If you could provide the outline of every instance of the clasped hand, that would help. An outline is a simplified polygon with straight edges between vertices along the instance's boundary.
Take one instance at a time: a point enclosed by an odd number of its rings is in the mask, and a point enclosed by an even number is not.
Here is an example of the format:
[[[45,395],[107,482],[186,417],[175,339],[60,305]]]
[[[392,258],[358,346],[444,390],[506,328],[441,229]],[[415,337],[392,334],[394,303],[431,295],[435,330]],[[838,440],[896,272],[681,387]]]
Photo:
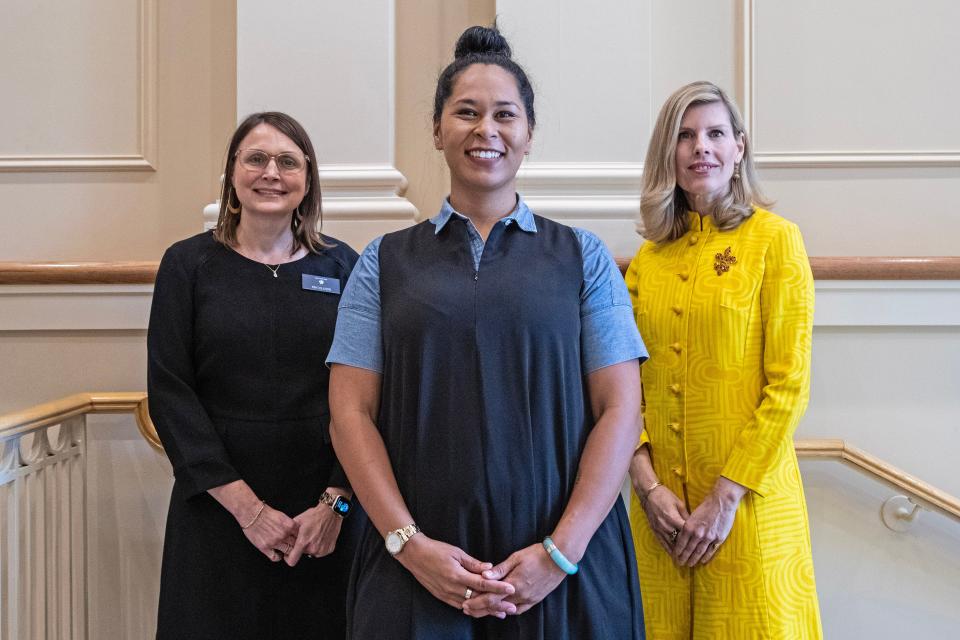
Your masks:
[[[678,565],[689,567],[708,563],[714,557],[722,543],[730,533],[742,493],[738,490],[721,490],[716,487],[692,513],[688,513],[683,502],[667,487],[660,485],[647,494],[643,507],[652,530],[659,543],[673,558]]]
[[[262,512],[254,524],[243,531],[249,541],[274,563],[283,560],[291,568],[299,562],[303,554],[314,557],[320,557],[333,553],[343,520],[324,504],[313,507],[292,518],[281,512],[265,504]]]
[[[514,553],[498,565],[477,560],[459,548],[419,534],[409,541],[397,558],[433,596],[475,618],[493,616],[502,619],[507,616],[523,613],[546,597],[566,576],[550,559],[539,544],[529,546]]]

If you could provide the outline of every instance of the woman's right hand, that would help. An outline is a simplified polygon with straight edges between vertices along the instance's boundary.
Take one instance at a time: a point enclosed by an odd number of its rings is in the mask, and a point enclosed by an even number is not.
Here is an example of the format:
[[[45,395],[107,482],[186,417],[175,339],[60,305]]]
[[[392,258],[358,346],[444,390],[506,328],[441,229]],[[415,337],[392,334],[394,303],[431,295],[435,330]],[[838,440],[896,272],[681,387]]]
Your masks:
[[[299,528],[298,523],[284,513],[275,509],[264,503],[262,511],[253,524],[242,530],[247,539],[269,559],[273,562],[279,562],[285,554],[289,553],[295,545]]]
[[[635,485],[634,489],[640,498],[645,513],[651,528],[658,541],[668,554],[672,554],[676,536],[673,532],[679,532],[683,527],[689,515],[682,500],[668,488],[663,485],[658,485],[643,496]]]
[[[481,572],[493,568],[492,563],[479,561],[457,547],[430,538],[420,532],[408,541],[396,558],[434,597],[457,609],[462,609],[467,589],[478,595],[488,594],[488,614],[502,618],[516,610],[515,605],[502,600],[515,592],[512,584],[497,580],[489,580],[482,577]]]

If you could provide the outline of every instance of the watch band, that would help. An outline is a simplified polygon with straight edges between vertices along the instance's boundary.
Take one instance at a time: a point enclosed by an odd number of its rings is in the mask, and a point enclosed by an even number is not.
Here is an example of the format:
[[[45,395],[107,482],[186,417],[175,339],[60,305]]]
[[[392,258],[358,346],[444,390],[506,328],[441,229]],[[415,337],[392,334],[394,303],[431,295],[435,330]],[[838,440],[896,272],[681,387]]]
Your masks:
[[[321,495],[318,504],[323,504],[329,506],[339,517],[346,517],[351,512],[351,501],[344,496],[330,493],[325,490]]]
[[[404,527],[395,530],[389,531],[385,537],[385,543],[387,550],[391,555],[395,556],[401,552],[405,544],[415,535],[421,531],[414,522]]]

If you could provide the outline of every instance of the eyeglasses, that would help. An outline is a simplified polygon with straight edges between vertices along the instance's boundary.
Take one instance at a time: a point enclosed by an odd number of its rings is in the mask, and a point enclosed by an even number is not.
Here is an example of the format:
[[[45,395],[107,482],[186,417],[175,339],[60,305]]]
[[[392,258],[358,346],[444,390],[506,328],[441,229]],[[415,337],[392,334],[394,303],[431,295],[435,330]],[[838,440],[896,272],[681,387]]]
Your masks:
[[[306,163],[310,161],[309,157],[294,153],[288,152],[272,155],[257,149],[238,149],[235,155],[243,167],[250,171],[265,171],[271,160],[275,161],[278,172],[288,174],[297,174],[305,169]]]

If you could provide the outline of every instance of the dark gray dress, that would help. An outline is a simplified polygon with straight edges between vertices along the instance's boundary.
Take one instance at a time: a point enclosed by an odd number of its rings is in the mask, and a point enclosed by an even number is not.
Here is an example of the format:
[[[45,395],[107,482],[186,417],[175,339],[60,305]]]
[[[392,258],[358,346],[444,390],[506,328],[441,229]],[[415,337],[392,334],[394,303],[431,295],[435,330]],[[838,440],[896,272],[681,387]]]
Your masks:
[[[537,233],[525,233],[515,225],[496,224],[486,241],[478,270],[474,268],[465,221],[454,217],[439,232],[428,222],[384,236],[379,248],[380,296],[384,361],[379,427],[403,498],[425,535],[458,546],[476,558],[498,563],[515,551],[540,542],[554,530],[569,499],[586,439],[593,426],[580,352],[580,295],[584,277],[579,243],[570,228],[536,216]],[[380,533],[368,526],[362,538],[349,595],[349,637],[359,639],[473,640],[483,638],[632,640],[643,637],[643,622],[631,535],[624,505],[619,498],[592,539],[581,562],[582,573],[567,578],[539,604],[520,616],[474,620],[430,595],[401,564],[386,553]]]

